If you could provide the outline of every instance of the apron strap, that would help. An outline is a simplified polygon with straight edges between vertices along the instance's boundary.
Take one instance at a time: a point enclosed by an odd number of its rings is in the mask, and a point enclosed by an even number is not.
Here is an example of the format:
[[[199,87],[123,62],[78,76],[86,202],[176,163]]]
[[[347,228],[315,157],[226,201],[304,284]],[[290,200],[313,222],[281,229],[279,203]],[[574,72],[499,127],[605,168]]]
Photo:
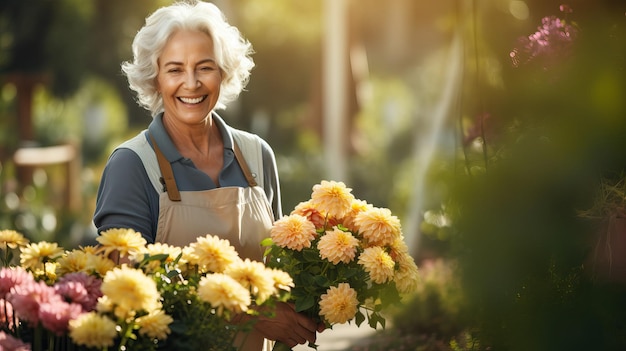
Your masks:
[[[170,164],[162,153],[152,135],[150,135],[150,139],[154,147],[154,149],[162,176],[162,180],[165,184],[165,189],[168,194],[169,199],[172,201],[181,201],[181,197],[175,181],[172,169]],[[237,143],[234,140],[234,150],[237,161],[241,168],[248,183],[252,187],[257,186],[257,183],[253,176]]]
[[[250,187],[258,186],[257,185],[257,183],[252,174],[245,160],[241,151],[238,146],[236,141],[233,138],[233,145],[236,159],[239,164]]]
[[[172,201],[181,201],[181,197],[175,181],[171,165],[162,153],[152,135],[149,135],[153,146],[162,175],[161,179],[165,186],[165,190],[168,194],[169,199]]]

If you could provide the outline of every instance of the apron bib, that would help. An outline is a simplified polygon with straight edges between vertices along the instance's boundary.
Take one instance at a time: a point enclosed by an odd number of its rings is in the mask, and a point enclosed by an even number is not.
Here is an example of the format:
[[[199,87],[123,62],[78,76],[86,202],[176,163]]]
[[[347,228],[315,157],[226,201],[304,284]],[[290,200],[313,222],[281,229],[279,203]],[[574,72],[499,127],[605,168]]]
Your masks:
[[[165,158],[155,141],[151,138],[167,191],[160,194],[157,232],[155,241],[183,247],[193,242],[200,236],[211,234],[230,241],[231,245],[235,247],[240,257],[262,262],[263,258],[263,249],[259,242],[268,236],[274,218],[272,209],[262,188],[257,185],[236,143],[234,146],[236,158],[244,172],[250,186],[246,188],[236,187],[226,187],[200,191],[181,191],[177,189],[170,163]],[[270,351],[273,345],[273,341],[265,340],[255,329],[246,335],[239,335],[234,343],[238,350],[247,351]]]

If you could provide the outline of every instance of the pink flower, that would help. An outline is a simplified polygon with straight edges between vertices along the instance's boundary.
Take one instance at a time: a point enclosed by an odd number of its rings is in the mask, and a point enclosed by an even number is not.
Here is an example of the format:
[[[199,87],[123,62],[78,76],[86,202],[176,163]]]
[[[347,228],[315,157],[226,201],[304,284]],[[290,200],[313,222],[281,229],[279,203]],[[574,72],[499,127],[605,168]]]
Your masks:
[[[15,351],[31,351],[30,346],[20,340],[17,339],[10,335],[5,333],[4,331],[0,331],[0,350]]]
[[[39,312],[40,306],[44,303],[61,303],[63,302],[60,296],[56,294],[54,288],[46,285],[43,281],[38,282],[34,282],[18,285],[12,288],[10,293],[7,296],[7,300],[13,305],[14,310],[18,317],[31,323],[31,325],[36,325],[39,321]]]
[[[63,297],[66,301],[76,303],[81,305],[84,311],[90,311],[95,309],[98,298],[103,295],[100,288],[102,282],[100,279],[90,276],[83,272],[77,272],[75,273],[70,273],[62,277],[55,286],[56,292]]]
[[[14,329],[13,307],[9,302],[3,299],[0,299],[0,322],[2,326],[7,327],[10,329]]]
[[[54,302],[50,302],[42,303],[39,308],[39,318],[44,328],[60,336],[67,332],[69,321],[78,317],[82,312],[82,306],[75,303],[69,303],[61,301],[56,301]]]
[[[15,286],[27,283],[29,284],[35,281],[32,275],[21,267],[5,268],[0,269],[0,298],[5,298],[10,291]]]
[[[526,37],[518,38],[519,46],[514,49],[510,53],[511,60],[515,67],[537,60],[543,69],[547,69],[555,65],[563,59],[568,57],[572,51],[573,43],[578,35],[578,28],[574,25],[567,22],[555,16],[542,17],[542,25],[538,27],[536,32]],[[570,8],[566,9],[562,8],[564,13],[572,12]]]

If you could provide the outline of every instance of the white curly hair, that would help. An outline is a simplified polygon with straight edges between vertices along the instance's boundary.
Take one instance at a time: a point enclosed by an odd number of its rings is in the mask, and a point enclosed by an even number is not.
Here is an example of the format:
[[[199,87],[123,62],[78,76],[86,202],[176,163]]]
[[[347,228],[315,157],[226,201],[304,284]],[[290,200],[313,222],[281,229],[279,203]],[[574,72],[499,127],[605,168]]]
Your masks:
[[[122,71],[127,77],[131,89],[136,92],[139,105],[147,109],[154,116],[163,111],[163,99],[157,90],[156,79],[158,68],[158,60],[170,35],[179,30],[197,30],[208,34],[213,40],[217,64],[222,72],[222,79],[219,96],[215,109],[225,109],[227,104],[237,98],[248,82],[251,69],[255,66],[251,56],[253,52],[251,44],[243,37],[238,29],[228,23],[223,13],[213,4],[200,1],[180,1],[168,6],[160,8],[146,18],[146,23],[137,33],[132,43],[133,61],[122,63]]]

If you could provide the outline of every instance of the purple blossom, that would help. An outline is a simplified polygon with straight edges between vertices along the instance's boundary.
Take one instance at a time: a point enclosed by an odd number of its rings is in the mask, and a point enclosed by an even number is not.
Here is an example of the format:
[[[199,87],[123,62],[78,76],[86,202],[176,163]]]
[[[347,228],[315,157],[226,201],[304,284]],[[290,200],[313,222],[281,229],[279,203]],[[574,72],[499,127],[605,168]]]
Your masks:
[[[100,288],[102,281],[99,279],[82,272],[77,272],[64,275],[55,286],[55,289],[59,295],[66,299],[66,301],[76,303],[81,305],[84,311],[90,311],[95,309],[99,297],[103,295]]]
[[[536,32],[526,37],[522,37],[518,39],[518,47],[514,48],[510,53],[511,60],[515,67],[535,61],[538,61],[542,68],[547,69],[570,55],[572,44],[578,35],[578,31],[577,27],[555,16],[542,17],[542,24]],[[571,12],[571,8],[566,5],[561,5],[561,10],[565,13]]]

